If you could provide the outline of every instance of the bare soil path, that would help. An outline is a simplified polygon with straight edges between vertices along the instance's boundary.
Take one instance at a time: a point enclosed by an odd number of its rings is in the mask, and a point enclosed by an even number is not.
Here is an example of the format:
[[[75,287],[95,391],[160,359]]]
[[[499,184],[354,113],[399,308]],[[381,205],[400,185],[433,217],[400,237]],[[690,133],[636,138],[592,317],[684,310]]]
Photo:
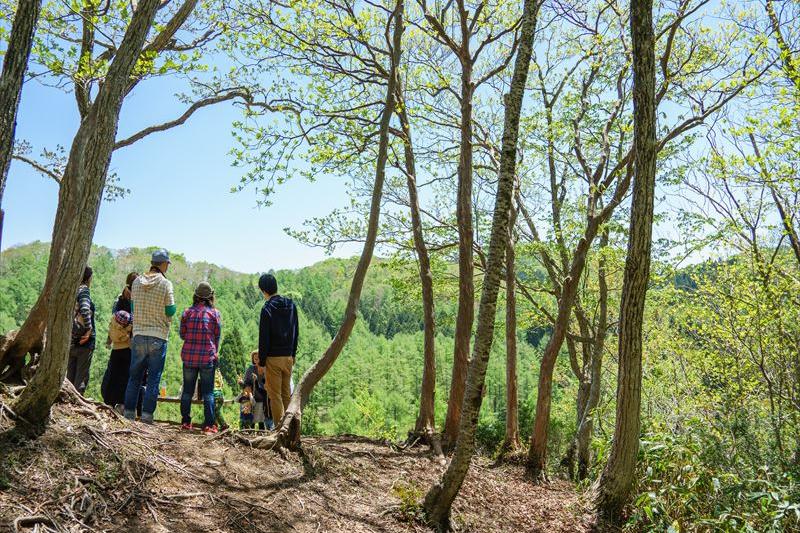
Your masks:
[[[129,423],[101,410],[63,403],[55,406],[54,422],[42,437],[29,442],[18,437],[9,418],[0,412],[0,531],[23,531],[218,532],[395,532],[428,531],[414,516],[418,511],[416,504],[444,467],[424,449],[402,450],[393,445],[351,436],[304,438],[304,456],[253,449],[232,435],[204,436],[198,432],[186,433],[171,425]],[[515,465],[493,466],[487,458],[476,458],[454,507],[454,521],[460,532],[578,532],[590,530],[590,518],[573,487],[564,481],[536,487],[525,480],[523,468]]]

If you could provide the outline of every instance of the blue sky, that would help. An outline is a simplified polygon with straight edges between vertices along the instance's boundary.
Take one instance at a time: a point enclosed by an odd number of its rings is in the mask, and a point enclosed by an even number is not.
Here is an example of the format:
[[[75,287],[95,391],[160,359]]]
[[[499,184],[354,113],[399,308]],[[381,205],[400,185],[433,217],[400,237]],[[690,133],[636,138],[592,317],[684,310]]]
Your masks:
[[[241,169],[233,168],[228,153],[233,144],[230,125],[239,115],[239,111],[224,103],[197,112],[186,124],[167,132],[155,134],[115,153],[110,166],[121,178],[121,185],[132,190],[126,198],[102,204],[94,238],[94,243],[112,248],[160,246],[185,254],[189,261],[204,260],[243,272],[255,272],[309,265],[325,257],[321,249],[304,246],[285,234],[284,226],[300,227],[305,219],[326,214],[332,209],[346,204],[347,200],[342,182],[332,179],[319,179],[313,184],[300,179],[279,186],[272,206],[256,208],[256,194],[252,189],[238,193],[229,192],[241,175]],[[37,240],[50,241],[59,188],[55,182],[37,173],[24,163],[13,161],[2,205],[6,212],[2,243],[4,248]],[[73,95],[29,81],[25,84],[18,118],[17,139],[29,141],[33,146],[32,156],[38,156],[42,148],[54,148],[58,143],[68,149],[79,122]],[[177,103],[168,80],[157,80],[140,85],[124,102],[117,138],[126,137],[144,127],[178,117],[186,107]]]

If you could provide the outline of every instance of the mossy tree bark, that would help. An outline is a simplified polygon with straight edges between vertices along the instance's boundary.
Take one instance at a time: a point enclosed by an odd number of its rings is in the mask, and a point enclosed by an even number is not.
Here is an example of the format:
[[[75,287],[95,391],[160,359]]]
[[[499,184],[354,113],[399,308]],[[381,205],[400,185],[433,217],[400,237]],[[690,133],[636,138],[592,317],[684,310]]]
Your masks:
[[[3,60],[2,74],[0,74],[0,247],[2,242],[4,212],[1,207],[13,152],[18,109],[25,75],[32,45],[36,25],[41,8],[41,0],[21,0],[18,4],[8,41],[8,45]],[[0,344],[0,379],[9,379],[21,381],[21,372],[27,352],[31,350],[41,351],[42,326],[38,334],[28,345],[29,349],[22,352],[9,350],[8,347],[18,342],[17,335],[6,335]]]
[[[520,38],[509,93],[504,97],[505,114],[499,174],[486,269],[478,316],[478,322],[472,358],[470,362],[459,430],[454,454],[442,479],[429,490],[424,501],[424,509],[426,520],[440,531],[450,530],[450,512],[452,504],[462,485],[474,452],[474,436],[482,400],[482,394],[491,345],[493,341],[497,299],[508,240],[508,232],[517,159],[517,147],[521,110],[530,63],[539,7],[539,0],[525,0],[521,25]]]
[[[631,14],[630,27],[632,43],[634,121],[635,150],[634,155],[634,180],[628,245],[621,298],[619,332],[619,359],[615,432],[609,459],[597,484],[596,502],[600,516],[611,523],[618,524],[622,521],[625,506],[628,502],[634,485],[636,461],[639,448],[642,363],[642,324],[650,270],[657,151],[656,130],[655,63],[652,0],[631,0]]]
[[[41,0],[19,0],[9,36],[7,48],[4,54],[2,72],[0,76],[0,206],[1,206],[10,165],[15,135],[17,114],[25,74],[32,45],[36,25],[41,8]],[[2,242],[2,233],[4,213],[0,208],[0,246]],[[0,371],[2,371],[2,362],[0,362]]]
[[[74,307],[75,294],[88,257],[116,134],[121,106],[133,70],[140,55],[160,2],[159,0],[140,0],[96,98],[74,137],[60,188],[47,274],[47,278],[59,281],[52,284],[47,305],[48,340],[41,357],[41,362],[33,378],[15,403],[15,412],[36,428],[43,426],[49,417],[50,409],[58,394],[65,376],[71,333],[71,317]]]
[[[24,362],[27,354],[40,354],[45,344],[45,333],[48,321],[48,315],[55,285],[61,282],[56,269],[48,272],[40,295],[19,330],[6,335],[0,343],[0,380],[5,381],[21,380]],[[185,0],[158,32],[139,54],[157,54],[173,46],[175,34],[187,21],[197,5],[199,0]],[[142,130],[130,137],[114,144],[114,149],[130,145],[144,137],[158,131],[164,131],[183,123],[199,108],[239,96],[239,92],[232,92],[224,95],[206,99],[193,105],[180,119]],[[80,45],[80,55],[89,61],[93,54],[95,45],[95,25],[92,21],[98,7],[86,3],[82,15],[82,33]],[[73,80],[77,108],[82,122],[87,118],[93,104],[91,99],[92,83],[98,83],[96,93],[99,97],[99,81],[95,79],[89,81],[77,75]],[[64,247],[69,240],[56,241],[55,237],[51,244],[50,255],[60,256],[66,253]],[[123,93],[122,99],[142,80],[142,75],[131,73]],[[119,49],[107,49],[95,61],[114,61]],[[65,176],[55,176],[56,181],[61,185]]]

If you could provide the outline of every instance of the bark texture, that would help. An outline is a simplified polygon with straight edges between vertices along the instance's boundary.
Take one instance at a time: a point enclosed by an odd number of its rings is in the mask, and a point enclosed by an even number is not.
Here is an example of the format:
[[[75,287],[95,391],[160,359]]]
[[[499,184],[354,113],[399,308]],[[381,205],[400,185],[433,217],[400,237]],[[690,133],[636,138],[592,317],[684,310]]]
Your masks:
[[[521,447],[519,435],[518,409],[517,364],[518,353],[517,346],[517,317],[516,294],[516,261],[513,233],[516,222],[516,211],[512,206],[510,214],[506,260],[505,278],[506,286],[506,331],[505,335],[506,345],[506,424],[504,441],[501,449],[503,453],[514,452]]]
[[[297,449],[300,443],[300,432],[302,411],[314,387],[334,364],[348,340],[356,320],[359,301],[365,277],[372,258],[378,232],[381,202],[385,177],[385,169],[388,156],[388,141],[390,121],[395,109],[396,99],[397,71],[401,53],[401,43],[403,30],[404,0],[398,0],[393,14],[394,26],[391,48],[391,60],[384,108],[380,119],[379,136],[379,147],[367,229],[367,234],[351,285],[343,321],[336,335],[322,357],[308,369],[296,387],[275,438],[269,445]]]
[[[433,486],[425,496],[424,509],[426,520],[440,531],[450,530],[450,512],[452,504],[461,487],[469,467],[475,446],[474,435],[482,400],[482,394],[491,345],[493,341],[497,299],[508,240],[509,215],[511,207],[517,156],[517,145],[521,110],[530,63],[539,5],[537,0],[525,0],[523,12],[519,45],[509,92],[505,97],[505,114],[499,175],[486,270],[481,298],[473,355],[470,363],[459,431],[454,454],[441,481]]]
[[[635,154],[634,159],[634,181],[628,246],[621,298],[619,333],[619,360],[615,432],[609,459],[598,482],[596,502],[600,516],[611,523],[618,524],[622,522],[624,507],[628,503],[633,487],[636,462],[639,446],[642,364],[642,324],[650,267],[657,149],[656,136],[655,64],[652,0],[631,0],[631,27],[632,47]]]
[[[22,381],[26,354],[37,355],[41,353],[47,322],[47,315],[54,285],[59,279],[55,277],[48,276],[38,299],[22,326],[13,336],[7,335],[7,341],[0,344],[0,381]],[[186,0],[147,45],[143,47],[142,53],[156,54],[168,48],[173,44],[175,34],[189,18],[199,0]],[[94,61],[113,61],[118,53],[118,49],[107,49],[97,57],[93,59],[96,29],[91,20],[99,8],[87,4],[82,11],[82,35],[80,45],[80,60],[88,64]],[[128,138],[114,143],[114,149],[130,145],[144,137],[158,131],[162,131],[184,123],[198,108],[228,100],[237,97],[245,97],[241,93],[234,91],[224,95],[203,100],[195,104],[180,118],[154,127],[147,128]],[[74,81],[74,94],[81,121],[87,118],[93,104],[91,97],[95,85],[99,88],[98,79],[75,76]],[[52,241],[50,255],[62,256],[67,241],[63,240],[59,242]],[[142,79],[141,75],[134,74],[129,76],[123,97],[129,93]],[[62,176],[53,176],[61,184]]]
[[[568,277],[564,280],[558,302],[558,310],[552,334],[545,348],[540,366],[535,417],[528,455],[527,468],[534,480],[546,480],[547,443],[552,391],[552,382],[555,363],[568,331],[571,313],[574,306],[581,277],[585,267],[588,252],[592,241],[596,235],[600,220],[596,217],[590,219],[585,234],[578,243],[571,263]]]
[[[61,185],[47,273],[51,288],[47,305],[47,320],[48,340],[36,373],[15,404],[15,412],[35,427],[41,427],[48,419],[51,406],[57,397],[65,376],[70,340],[75,294],[88,257],[116,134],[122,101],[136,62],[140,55],[160,1],[156,0],[142,0],[138,4],[118,50],[94,102],[74,137]]]
[[[445,446],[451,448],[458,436],[469,361],[470,345],[474,320],[474,301],[475,297],[474,280],[473,249],[474,240],[472,194],[473,185],[472,181],[473,145],[472,103],[474,88],[472,77],[473,71],[473,61],[470,49],[471,32],[469,26],[469,14],[462,0],[458,4],[461,33],[461,44],[458,53],[461,65],[461,97],[460,153],[458,168],[458,181],[456,217],[458,226],[459,242],[459,286],[458,305],[454,337],[454,356],[450,390],[443,437]]]
[[[41,0],[19,0],[9,36],[8,44],[3,60],[2,74],[0,74],[0,206],[1,206],[8,175],[15,135],[17,114],[24,78],[31,49],[36,25],[41,7]],[[0,208],[0,248],[2,243],[2,229],[4,214]],[[2,363],[0,363],[0,373],[2,370]]]
[[[587,386],[585,401],[579,405],[579,416],[574,446],[577,462],[577,474],[574,480],[581,481],[587,478],[592,459],[590,447],[593,429],[594,412],[599,403],[602,383],[602,367],[603,355],[608,324],[608,286],[606,272],[606,262],[603,252],[608,243],[608,230],[601,236],[600,247],[600,256],[598,260],[598,315],[593,338],[586,348],[589,358],[583,370],[584,381],[588,381]]]
[[[402,84],[398,76],[397,114],[400,121],[403,133],[405,169],[412,226],[412,235],[418,263],[422,297],[424,334],[422,383],[420,395],[420,407],[414,430],[414,437],[423,439],[429,444],[433,444],[435,429],[435,395],[436,373],[435,346],[435,309],[433,289],[433,280],[428,249],[424,239],[417,187],[415,157],[410,123],[403,95]]]

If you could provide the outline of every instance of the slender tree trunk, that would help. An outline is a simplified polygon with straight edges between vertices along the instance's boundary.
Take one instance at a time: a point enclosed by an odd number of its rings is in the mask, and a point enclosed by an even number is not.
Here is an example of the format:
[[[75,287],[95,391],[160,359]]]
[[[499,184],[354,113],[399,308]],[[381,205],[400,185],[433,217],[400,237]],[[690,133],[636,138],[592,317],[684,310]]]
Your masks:
[[[17,113],[29,57],[32,46],[35,29],[41,7],[41,0],[19,0],[3,61],[2,74],[0,74],[0,206],[1,208],[10,165],[15,135]],[[2,242],[2,231],[4,212],[0,208],[0,249]],[[2,363],[0,363],[0,371],[2,371]]]
[[[454,454],[441,481],[433,486],[425,497],[424,508],[427,521],[441,531],[450,530],[450,512],[452,504],[465,478],[474,450],[474,434],[482,401],[485,376],[494,333],[497,297],[508,240],[508,228],[516,166],[519,123],[523,98],[531,57],[539,3],[535,0],[525,0],[522,19],[519,45],[509,92],[504,98],[505,116],[499,175],[488,256],[479,311],[473,355],[470,365],[459,432]]]
[[[51,247],[46,278],[53,279],[51,296],[48,302],[47,323],[49,339],[41,358],[41,363],[36,373],[15,404],[15,412],[36,428],[41,427],[48,419],[51,406],[55,400],[65,377],[71,332],[71,317],[74,307],[75,294],[88,257],[117,130],[119,115],[126,88],[161,0],[141,0],[138,4],[115,57],[88,115],[81,123],[72,145],[59,192],[59,201],[54,227],[53,242],[63,246]]]
[[[634,166],[635,172],[630,231],[621,300],[619,334],[619,359],[615,432],[609,460],[599,480],[596,502],[600,516],[615,524],[621,523],[625,506],[629,500],[634,485],[636,461],[639,448],[642,360],[642,325],[650,268],[657,150],[656,139],[655,65],[652,0],[631,0],[631,27],[632,45],[635,157]]]
[[[415,437],[424,439],[429,444],[433,444],[435,429],[435,395],[436,373],[435,346],[435,309],[433,287],[433,280],[428,249],[424,239],[417,188],[415,158],[410,123],[404,98],[402,84],[398,77],[398,115],[404,135],[404,146],[405,170],[411,216],[413,239],[418,262],[422,296],[424,336],[423,358],[424,362],[419,411],[414,430]]]
[[[521,444],[519,436],[518,407],[517,372],[516,368],[518,355],[517,344],[516,280],[515,254],[513,232],[516,222],[516,211],[512,205],[510,214],[507,249],[506,254],[506,387],[506,426],[504,442],[501,448],[504,452],[513,452],[521,448]]]
[[[583,361],[583,365],[578,364],[577,349],[573,340],[567,337],[566,340],[572,370],[578,381],[578,387],[576,395],[576,436],[577,434],[577,429],[580,425],[583,413],[588,399],[590,384],[587,378],[588,366],[589,361],[586,355],[586,348],[582,341]],[[567,449],[565,456],[561,461],[561,465],[567,468],[568,474],[570,479],[575,479],[575,467],[577,448],[576,441],[574,437]],[[578,319],[581,329],[581,334],[584,338],[588,336],[588,332],[583,320]]]
[[[379,148],[365,243],[352,281],[343,321],[336,335],[322,357],[308,369],[296,387],[275,438],[275,444],[269,438],[266,442],[269,447],[274,444],[296,450],[300,443],[300,428],[302,411],[314,387],[330,369],[346,344],[356,321],[358,305],[365,277],[372,258],[377,236],[386,164],[388,156],[388,140],[390,121],[395,109],[397,74],[401,51],[401,42],[403,30],[404,0],[398,0],[393,15],[395,20],[392,43],[392,54],[384,109],[381,116],[379,134]]]
[[[552,334],[545,348],[540,366],[536,409],[534,423],[528,455],[527,468],[533,479],[538,481],[546,479],[547,443],[552,391],[552,381],[554,368],[557,357],[566,336],[572,311],[583,271],[585,267],[587,254],[592,241],[596,235],[600,219],[590,218],[585,234],[578,243],[572,260],[568,277],[564,280],[558,305],[558,310]]]
[[[474,318],[474,281],[473,244],[474,238],[472,204],[472,173],[473,155],[472,138],[473,134],[472,115],[473,84],[472,79],[473,64],[469,46],[471,34],[468,28],[468,15],[462,3],[459,3],[462,37],[460,58],[461,64],[461,122],[460,155],[458,168],[457,217],[459,240],[459,291],[454,343],[454,356],[450,391],[443,435],[444,444],[448,449],[453,446],[458,436],[459,427],[469,361],[470,343]]]
[[[600,256],[598,260],[598,284],[599,288],[598,301],[599,310],[595,335],[591,349],[591,358],[589,372],[590,383],[587,400],[578,425],[575,442],[577,461],[577,480],[582,481],[587,478],[591,464],[591,452],[590,447],[593,429],[594,412],[599,403],[602,383],[602,364],[608,320],[608,287],[606,273],[606,260],[603,254],[608,242],[608,233],[606,229],[601,237],[600,250]]]

